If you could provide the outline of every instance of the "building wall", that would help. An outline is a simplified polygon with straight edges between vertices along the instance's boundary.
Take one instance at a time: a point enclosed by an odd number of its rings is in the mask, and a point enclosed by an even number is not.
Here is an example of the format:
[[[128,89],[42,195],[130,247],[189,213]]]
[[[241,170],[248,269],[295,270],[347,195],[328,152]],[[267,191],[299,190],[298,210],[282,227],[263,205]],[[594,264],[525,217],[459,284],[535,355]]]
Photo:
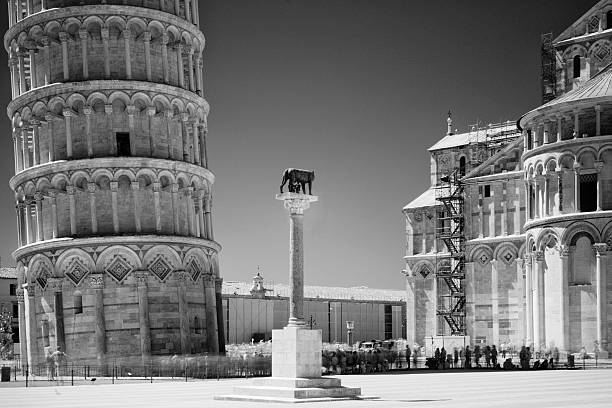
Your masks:
[[[312,318],[313,328],[322,330],[322,338],[324,342],[348,342],[346,326],[346,321],[354,321],[353,342],[377,339],[386,340],[385,322],[388,324],[387,330],[388,338],[405,338],[405,305],[400,302],[385,303],[352,301],[336,301],[325,299],[306,299],[304,306],[304,318],[308,326]],[[273,329],[281,329],[286,326],[288,319],[289,303],[287,298],[276,298],[272,297],[258,298],[239,296],[224,295],[223,304],[227,327],[226,342],[231,343],[248,343],[259,334],[266,340],[271,339]],[[385,305],[390,313],[385,321]]]
[[[17,279],[0,278],[0,309],[4,308],[13,316],[12,321],[13,339],[14,343],[19,343],[20,339],[19,324],[19,313],[17,307],[18,304],[16,292],[17,286]],[[13,288],[13,294],[10,293]],[[19,350],[15,350],[18,354]]]

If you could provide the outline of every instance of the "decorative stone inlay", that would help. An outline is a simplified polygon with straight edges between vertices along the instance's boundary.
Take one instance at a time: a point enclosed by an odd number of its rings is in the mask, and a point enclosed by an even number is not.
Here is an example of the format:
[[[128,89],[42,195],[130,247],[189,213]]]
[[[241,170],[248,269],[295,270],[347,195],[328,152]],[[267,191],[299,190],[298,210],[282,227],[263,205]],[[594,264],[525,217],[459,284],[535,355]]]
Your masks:
[[[286,192],[288,193],[277,194],[276,199],[284,202],[284,207],[289,210],[291,215],[297,214],[302,215],[304,211],[310,207],[310,203],[318,201],[318,197],[310,195],[294,193]]]
[[[487,254],[482,254],[478,259],[481,264],[484,265],[488,262],[490,258],[489,257]]]
[[[111,275],[117,282],[121,283],[125,278],[128,274],[134,270],[133,266],[121,255],[116,255],[109,265],[106,267],[105,271]]]
[[[540,262],[544,261],[544,252],[542,251],[538,251],[533,254],[536,262]]]
[[[425,279],[432,273],[428,267],[423,267],[420,271],[421,276]]]
[[[200,276],[202,268],[200,266],[195,259],[192,258],[188,263],[187,266],[186,270],[189,274],[194,282],[197,281]]]
[[[89,278],[89,286],[94,289],[103,289],[104,287],[104,278],[103,274],[91,274]]]
[[[88,272],[87,267],[83,263],[77,256],[71,259],[68,265],[67,270],[65,274],[75,285],[79,285]]]
[[[171,265],[165,260],[164,256],[160,254],[156,258],[149,266],[148,269],[150,271],[162,281],[166,280],[165,279],[172,270]]]
[[[51,276],[51,272],[48,270],[46,266],[42,265],[41,265],[39,269],[39,271],[36,277],[36,280],[42,289],[46,289],[47,284],[48,280]]]

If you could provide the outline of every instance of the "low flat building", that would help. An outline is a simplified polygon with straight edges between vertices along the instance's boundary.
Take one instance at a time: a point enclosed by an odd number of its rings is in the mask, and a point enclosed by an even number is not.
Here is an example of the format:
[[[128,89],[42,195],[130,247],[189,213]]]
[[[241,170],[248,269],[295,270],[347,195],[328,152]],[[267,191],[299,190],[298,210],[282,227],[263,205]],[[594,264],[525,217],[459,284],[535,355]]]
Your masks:
[[[0,311],[3,309],[7,310],[12,316],[12,321],[13,343],[19,345],[19,310],[17,292],[18,294],[16,269],[12,267],[2,267],[0,270]],[[15,349],[15,355],[20,354],[18,346]]]
[[[354,328],[352,338],[353,342],[376,339],[397,339],[406,337],[406,295],[405,291],[376,289],[361,287],[346,288],[342,287],[304,286],[304,319],[312,328],[322,330],[322,341],[333,343],[348,343],[346,321],[354,321]],[[287,324],[289,308],[289,286],[285,284],[265,284],[261,275],[257,274],[251,283],[245,282],[227,281],[223,283],[222,297],[226,328],[226,343],[247,343],[253,340],[258,341],[271,339],[272,330],[282,328]]]

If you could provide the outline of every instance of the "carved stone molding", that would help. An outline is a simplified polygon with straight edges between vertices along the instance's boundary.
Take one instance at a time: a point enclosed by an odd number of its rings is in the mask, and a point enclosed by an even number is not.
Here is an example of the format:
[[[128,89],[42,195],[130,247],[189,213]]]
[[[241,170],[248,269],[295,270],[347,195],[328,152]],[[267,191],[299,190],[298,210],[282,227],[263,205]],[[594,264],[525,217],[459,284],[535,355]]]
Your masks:
[[[23,303],[24,301],[24,289],[20,288],[19,287],[16,291],[16,295],[18,303]]]
[[[62,278],[52,277],[48,279],[47,284],[47,288],[54,292],[61,292],[63,288],[64,279]]]
[[[310,207],[310,203],[318,201],[318,197],[304,194],[292,193],[285,193],[281,194],[277,194],[276,199],[284,202],[284,208],[288,209],[291,215],[302,215],[304,211]]]
[[[102,274],[91,274],[89,277],[89,286],[93,289],[103,289],[104,287],[104,275]]]
[[[607,251],[607,244],[605,243],[595,243],[593,246],[593,248],[597,256],[605,256]]]
[[[147,285],[150,274],[148,271],[144,270],[139,270],[141,271],[134,271],[131,275],[135,282],[139,285]]]

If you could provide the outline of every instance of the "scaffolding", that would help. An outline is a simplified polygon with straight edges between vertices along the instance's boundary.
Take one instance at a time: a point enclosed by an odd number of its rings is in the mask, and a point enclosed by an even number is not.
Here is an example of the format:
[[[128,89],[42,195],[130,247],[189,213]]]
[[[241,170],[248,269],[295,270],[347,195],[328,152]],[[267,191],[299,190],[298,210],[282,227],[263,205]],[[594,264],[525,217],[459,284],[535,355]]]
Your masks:
[[[465,319],[466,315],[465,274],[465,249],[466,245],[464,207],[464,187],[461,181],[462,176],[457,169],[447,176],[441,177],[440,184],[436,189],[436,200],[441,203],[441,210],[436,227],[436,239],[445,245],[447,251],[439,256],[436,268],[436,276],[438,287],[437,316],[442,316],[450,329],[451,335],[466,335]],[[445,287],[449,290],[440,290]]]
[[[541,76],[542,98],[542,103],[545,104],[556,98],[556,51],[553,44],[553,33],[548,33],[541,36]]]

